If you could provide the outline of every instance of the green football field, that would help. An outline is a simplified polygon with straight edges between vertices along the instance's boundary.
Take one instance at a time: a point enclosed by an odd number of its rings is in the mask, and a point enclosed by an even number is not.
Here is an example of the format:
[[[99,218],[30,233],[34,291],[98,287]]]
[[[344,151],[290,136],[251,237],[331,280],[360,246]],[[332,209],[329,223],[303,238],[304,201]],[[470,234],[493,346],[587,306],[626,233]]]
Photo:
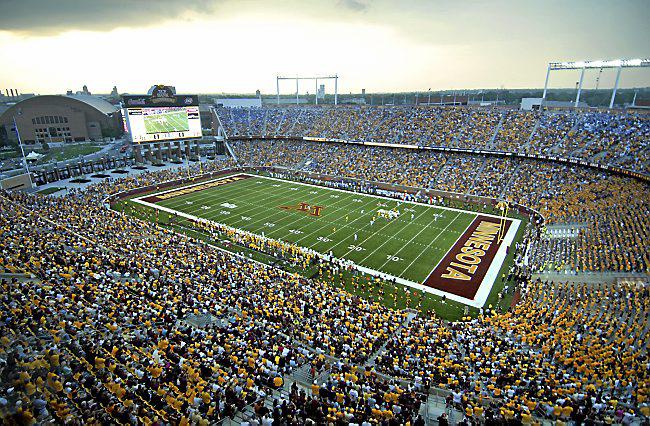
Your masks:
[[[204,183],[163,192],[139,198],[135,202],[193,219],[202,218],[277,240],[288,242],[325,254],[332,253],[336,258],[350,261],[368,272],[387,275],[405,283],[423,283],[479,215],[468,211],[404,202],[393,199],[332,189],[265,177],[240,174],[246,178],[232,182]]]
[[[179,110],[177,111],[172,111],[164,113],[144,116],[144,121],[145,129],[147,134],[177,132],[189,131],[189,125],[186,110]]]

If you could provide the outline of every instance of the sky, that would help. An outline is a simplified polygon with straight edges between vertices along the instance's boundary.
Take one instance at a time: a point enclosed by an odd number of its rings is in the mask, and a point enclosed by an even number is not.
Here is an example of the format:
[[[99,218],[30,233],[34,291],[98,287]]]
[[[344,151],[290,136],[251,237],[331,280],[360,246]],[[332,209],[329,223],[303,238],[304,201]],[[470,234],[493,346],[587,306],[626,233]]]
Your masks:
[[[80,90],[85,83],[92,93],[109,93],[115,84],[121,93],[144,93],[153,84],[175,85],[179,93],[267,93],[276,93],[276,75],[305,76],[339,74],[339,93],[445,90],[489,88],[531,88],[543,86],[548,62],[561,61],[650,57],[650,0],[194,0],[0,0],[0,89],[14,88],[23,93],[49,94]],[[621,87],[650,87],[650,69],[624,69]],[[552,72],[549,87],[574,87],[579,71]],[[603,70],[598,83],[600,88],[613,86],[615,70]],[[594,88],[599,74],[597,70],[585,74],[584,89]],[[288,81],[281,83],[281,93],[295,93],[295,83]],[[302,82],[300,92],[315,92],[314,82]],[[326,92],[333,92],[333,83],[327,83]]]

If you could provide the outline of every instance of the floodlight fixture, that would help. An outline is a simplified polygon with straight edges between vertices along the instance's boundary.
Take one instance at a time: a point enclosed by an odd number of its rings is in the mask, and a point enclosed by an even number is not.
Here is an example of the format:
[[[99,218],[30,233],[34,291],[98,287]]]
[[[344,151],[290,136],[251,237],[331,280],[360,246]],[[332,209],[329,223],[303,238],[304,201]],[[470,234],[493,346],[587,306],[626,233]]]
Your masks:
[[[574,105],[576,108],[579,102],[585,71],[587,69],[597,69],[612,68],[617,69],[617,73],[612,95],[610,101],[609,108],[613,107],[614,101],[619,84],[621,71],[624,68],[650,67],[650,58],[637,58],[635,59],[624,59],[602,60],[564,62],[552,62],[548,64],[546,77],[542,99],[542,105],[546,98],[548,83],[551,71],[568,70],[581,70],[581,75]]]
[[[585,69],[600,68],[616,68],[621,67],[625,68],[636,67],[650,67],[650,59],[642,59],[638,58],[636,59],[624,59],[602,60],[585,61],[563,62],[553,62],[549,63],[549,68],[552,70],[565,70],[580,69],[587,68]]]
[[[315,100],[316,106],[318,103],[318,80],[334,79],[334,104],[338,106],[338,74],[333,75],[325,76],[304,76],[302,77],[297,75],[294,77],[285,77],[277,75],[276,78],[276,94],[277,104],[280,105],[280,80],[295,80],[296,86],[296,105],[300,104],[299,103],[299,80],[314,80],[316,88],[315,94]]]

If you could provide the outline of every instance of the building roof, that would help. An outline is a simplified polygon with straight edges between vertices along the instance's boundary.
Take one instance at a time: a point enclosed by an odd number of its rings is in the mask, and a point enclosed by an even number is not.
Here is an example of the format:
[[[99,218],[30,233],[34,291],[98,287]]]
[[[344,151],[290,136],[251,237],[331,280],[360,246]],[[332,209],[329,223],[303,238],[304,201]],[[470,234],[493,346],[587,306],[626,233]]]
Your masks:
[[[66,95],[66,97],[75,99],[83,102],[97,109],[106,115],[111,114],[119,110],[119,107],[118,107],[103,99],[95,96],[89,95],[76,95]]]
[[[90,95],[41,95],[22,100],[10,106],[5,110],[0,109],[0,122],[5,122],[7,119],[6,114],[21,114],[22,108],[33,105],[35,103],[41,103],[46,104],[55,100],[61,101],[62,100],[70,102],[80,102],[96,110],[105,115],[110,115],[120,110],[120,108],[101,98]]]

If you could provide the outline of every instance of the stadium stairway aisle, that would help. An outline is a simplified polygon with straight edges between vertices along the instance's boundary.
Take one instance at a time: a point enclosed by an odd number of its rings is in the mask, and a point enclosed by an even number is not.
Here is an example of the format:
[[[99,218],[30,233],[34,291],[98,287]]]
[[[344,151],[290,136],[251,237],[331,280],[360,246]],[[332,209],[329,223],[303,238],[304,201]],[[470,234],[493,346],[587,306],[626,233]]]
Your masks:
[[[390,340],[390,337],[381,347],[370,356],[364,365],[368,367],[374,366],[376,358],[382,353],[383,353]],[[400,327],[395,330],[393,334],[397,334],[399,331],[405,327],[407,327],[413,318],[417,317],[417,313],[413,312],[409,312],[405,320]]]
[[[226,149],[236,163],[239,163],[236,155],[235,152],[229,144],[227,139],[224,140],[224,141]]]
[[[313,379],[310,372],[311,368],[310,363],[305,363],[294,371],[291,376],[286,379],[285,388],[287,384],[290,386],[289,381],[298,383],[300,385],[308,386],[312,383]]]
[[[506,117],[506,113],[502,111],[501,116],[501,117],[496,127],[492,136],[486,146],[486,148],[491,149],[493,149],[498,135],[503,126]]]
[[[536,133],[540,126],[543,116],[544,115],[540,115],[536,121],[534,126],[527,140],[523,145],[519,147],[518,151],[525,151],[530,147]]]
[[[420,413],[423,417],[427,425],[439,425],[438,417],[445,413],[447,413],[448,420],[450,425],[454,425],[464,417],[461,412],[451,407],[447,408],[445,397],[442,395],[433,393],[428,396],[426,403],[423,406]]]

